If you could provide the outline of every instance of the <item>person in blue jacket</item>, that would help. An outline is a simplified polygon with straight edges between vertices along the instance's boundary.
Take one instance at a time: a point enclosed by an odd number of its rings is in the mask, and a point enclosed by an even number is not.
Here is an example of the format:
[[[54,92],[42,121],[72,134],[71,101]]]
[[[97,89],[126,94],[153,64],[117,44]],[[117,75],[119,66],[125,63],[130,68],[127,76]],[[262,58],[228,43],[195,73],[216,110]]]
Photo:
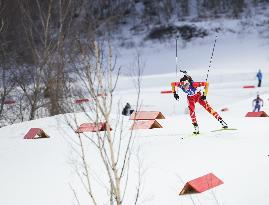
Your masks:
[[[262,108],[264,104],[263,99],[262,100],[258,94],[257,96],[252,102],[253,108],[254,106],[253,112],[259,112],[261,107],[262,105]]]
[[[258,74],[257,72],[256,76],[258,79],[258,87],[261,87],[262,79],[263,75],[262,77],[262,73],[260,69],[259,68]]]

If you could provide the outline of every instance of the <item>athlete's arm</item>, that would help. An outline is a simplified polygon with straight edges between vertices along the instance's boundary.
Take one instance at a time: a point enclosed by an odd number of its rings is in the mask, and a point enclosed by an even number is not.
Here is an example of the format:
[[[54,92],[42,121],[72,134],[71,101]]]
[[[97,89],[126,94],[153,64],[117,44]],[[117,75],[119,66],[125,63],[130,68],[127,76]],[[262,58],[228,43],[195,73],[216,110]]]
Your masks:
[[[204,96],[207,96],[209,84],[208,82],[193,82],[192,84],[193,88],[194,86],[195,88],[204,86]]]
[[[175,91],[176,87],[178,87],[184,83],[182,82],[172,82],[171,85],[173,94],[175,92],[177,91]]]

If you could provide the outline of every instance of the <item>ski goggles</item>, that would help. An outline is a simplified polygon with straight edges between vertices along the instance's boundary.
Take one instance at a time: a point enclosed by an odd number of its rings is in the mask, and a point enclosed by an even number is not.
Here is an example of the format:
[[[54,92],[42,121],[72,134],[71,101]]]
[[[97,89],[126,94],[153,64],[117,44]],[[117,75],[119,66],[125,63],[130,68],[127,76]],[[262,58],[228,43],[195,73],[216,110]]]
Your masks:
[[[191,84],[187,81],[183,81],[183,82],[182,86],[185,87],[191,86],[189,85]]]

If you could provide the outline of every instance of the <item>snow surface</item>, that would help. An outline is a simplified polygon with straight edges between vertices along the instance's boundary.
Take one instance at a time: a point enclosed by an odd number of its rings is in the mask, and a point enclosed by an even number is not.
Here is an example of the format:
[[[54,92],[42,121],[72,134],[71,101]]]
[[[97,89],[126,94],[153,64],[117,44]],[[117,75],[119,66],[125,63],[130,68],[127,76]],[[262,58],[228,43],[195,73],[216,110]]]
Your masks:
[[[210,86],[208,101],[223,117],[231,127],[239,128],[237,131],[213,133],[209,130],[220,128],[218,122],[198,105],[197,116],[202,135],[187,138],[192,129],[190,118],[184,112],[186,105],[185,97],[180,94],[181,100],[177,103],[170,94],[160,94],[161,89],[169,89],[169,84],[174,78],[173,74],[148,76],[143,79],[146,85],[142,88],[142,110],[157,110],[162,112],[167,119],[159,120],[164,129],[140,130],[136,132],[136,148],[140,147],[139,155],[143,161],[142,165],[145,170],[142,183],[143,189],[140,204],[151,204],[224,204],[228,205],[249,204],[265,205],[269,203],[269,139],[266,131],[268,127],[269,118],[244,118],[245,114],[252,109],[251,102],[259,91],[265,103],[263,109],[269,114],[269,106],[268,102],[269,94],[268,72],[264,72],[266,81],[261,89],[242,89],[243,85],[256,85],[255,68],[252,72],[242,73],[234,71],[212,72],[210,78],[213,82]],[[70,185],[75,188],[78,192],[82,192],[74,170],[74,165],[77,159],[73,149],[73,141],[76,137],[64,120],[72,115],[62,115],[11,125],[0,129],[0,204],[10,205],[23,204],[32,205],[37,204],[41,205],[54,204],[74,204],[75,200]],[[224,181],[224,184],[204,193],[182,196],[178,195],[185,182],[211,172]],[[24,140],[23,137],[31,127],[40,127],[49,135],[50,139]],[[135,90],[126,89],[115,94],[115,98],[124,102],[135,103]],[[98,159],[95,152],[89,151],[91,160],[95,163],[94,173],[100,178],[99,172]],[[81,194],[81,204],[89,204],[89,200]],[[82,113],[78,114],[79,124],[86,121]],[[131,122],[125,117],[125,124],[127,132]],[[230,108],[228,112],[220,112],[220,109],[225,107]],[[136,178],[131,178],[131,183],[135,183]],[[126,199],[127,203],[132,200],[131,197]]]

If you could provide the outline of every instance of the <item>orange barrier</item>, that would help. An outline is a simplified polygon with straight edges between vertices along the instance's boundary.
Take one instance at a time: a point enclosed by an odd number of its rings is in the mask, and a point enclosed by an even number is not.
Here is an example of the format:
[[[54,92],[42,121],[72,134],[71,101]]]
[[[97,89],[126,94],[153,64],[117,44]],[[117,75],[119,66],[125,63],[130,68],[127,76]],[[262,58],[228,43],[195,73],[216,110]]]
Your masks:
[[[170,90],[166,90],[168,91],[161,91],[161,94],[169,94],[173,92]]]
[[[91,132],[105,131],[107,130],[106,127],[106,123],[104,122],[101,122],[97,123],[85,123],[81,124],[77,130],[76,129],[76,133]],[[109,129],[112,130],[112,128]]]
[[[215,187],[219,185],[223,184],[223,181],[216,177],[213,173],[208,173],[210,174],[205,175],[187,182],[182,190],[179,195],[181,195],[193,193],[200,193]]]
[[[24,137],[24,139],[32,139],[45,138],[49,138],[49,137],[42,129],[38,128],[31,128],[28,132]]]
[[[151,129],[158,128],[162,128],[162,126],[155,120],[148,120],[146,121],[135,121],[131,128],[130,128],[131,130],[138,129]]]
[[[6,100],[5,99],[4,104],[8,105],[15,104],[17,102],[13,100]]]
[[[243,88],[255,88],[255,86],[253,85],[245,85],[247,86],[243,86]]]
[[[161,119],[165,119],[165,118],[161,112],[157,111],[139,111],[137,112],[133,112],[131,116],[130,115],[130,120],[150,120]]]
[[[244,116],[247,117],[268,117],[267,113],[263,111],[259,111],[261,112],[249,112]]]
[[[75,100],[76,105],[77,104],[80,104],[85,102],[89,102],[91,100],[84,98],[86,99],[79,99]]]

